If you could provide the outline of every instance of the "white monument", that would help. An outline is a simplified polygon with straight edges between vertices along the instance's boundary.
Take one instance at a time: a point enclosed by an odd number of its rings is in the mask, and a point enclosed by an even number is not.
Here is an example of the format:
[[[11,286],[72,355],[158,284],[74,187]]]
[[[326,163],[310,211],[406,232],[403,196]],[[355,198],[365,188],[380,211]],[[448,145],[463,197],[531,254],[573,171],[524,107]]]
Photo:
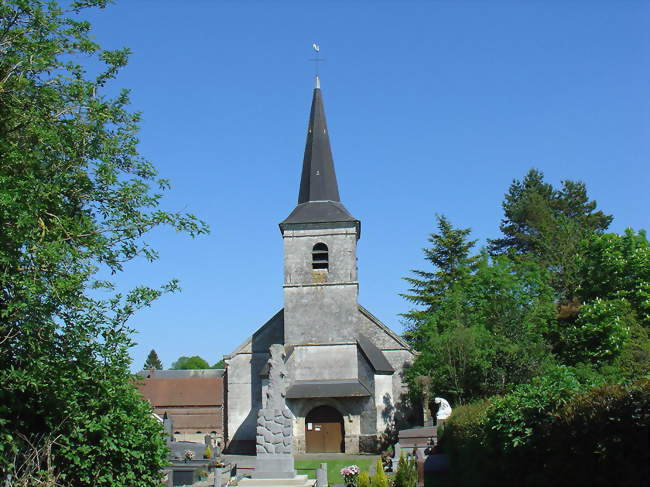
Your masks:
[[[434,400],[435,404],[439,404],[439,408],[436,417],[437,421],[443,420],[443,421],[449,418],[452,412],[452,409],[448,401],[443,398],[437,397]]]

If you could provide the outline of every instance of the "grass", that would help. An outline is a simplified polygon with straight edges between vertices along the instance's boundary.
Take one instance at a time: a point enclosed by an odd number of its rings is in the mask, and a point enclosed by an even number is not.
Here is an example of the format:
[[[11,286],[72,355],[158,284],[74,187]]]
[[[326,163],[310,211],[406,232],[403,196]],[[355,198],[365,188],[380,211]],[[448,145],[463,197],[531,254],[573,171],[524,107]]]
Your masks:
[[[345,483],[339,471],[344,467],[351,465],[357,465],[361,471],[369,472],[369,468],[377,461],[377,456],[360,457],[354,456],[354,457],[338,459],[321,459],[317,458],[306,460],[295,460],[295,467],[299,474],[306,474],[311,478],[315,478],[315,470],[304,470],[307,469],[314,469],[319,468],[321,463],[327,463],[328,469],[328,481],[330,485],[338,483]]]

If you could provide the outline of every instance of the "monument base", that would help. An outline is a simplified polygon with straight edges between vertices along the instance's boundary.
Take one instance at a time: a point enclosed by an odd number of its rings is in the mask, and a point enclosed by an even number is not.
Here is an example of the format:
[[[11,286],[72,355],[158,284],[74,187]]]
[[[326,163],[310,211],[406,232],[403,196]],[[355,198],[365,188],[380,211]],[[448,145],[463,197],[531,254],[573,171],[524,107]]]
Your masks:
[[[244,478],[239,480],[238,485],[241,486],[255,487],[272,486],[288,486],[310,487],[314,487],[316,483],[316,479],[308,479],[308,475],[296,475],[292,478]]]
[[[285,479],[290,479],[296,476],[296,472],[294,468],[294,457],[290,454],[258,454],[256,458],[256,467],[252,475],[252,478],[257,479],[276,479],[280,478]]]

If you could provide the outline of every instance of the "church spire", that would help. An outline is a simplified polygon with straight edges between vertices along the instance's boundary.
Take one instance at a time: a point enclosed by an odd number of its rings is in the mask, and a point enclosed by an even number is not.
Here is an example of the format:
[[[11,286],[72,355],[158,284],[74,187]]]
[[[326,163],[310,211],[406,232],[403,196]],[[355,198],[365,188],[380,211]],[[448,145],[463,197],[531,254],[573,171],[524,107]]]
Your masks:
[[[334,167],[320,86],[320,81],[317,75],[312,101],[303,164],[301,181],[299,193],[298,204],[314,201],[340,201],[337,181]]]
[[[324,110],[319,78],[317,75],[316,84],[313,93],[299,192],[298,203],[292,212],[280,225],[282,231],[289,224],[317,223],[354,222],[357,227],[357,239],[360,234],[360,222],[353,217],[341,203],[331,150]]]

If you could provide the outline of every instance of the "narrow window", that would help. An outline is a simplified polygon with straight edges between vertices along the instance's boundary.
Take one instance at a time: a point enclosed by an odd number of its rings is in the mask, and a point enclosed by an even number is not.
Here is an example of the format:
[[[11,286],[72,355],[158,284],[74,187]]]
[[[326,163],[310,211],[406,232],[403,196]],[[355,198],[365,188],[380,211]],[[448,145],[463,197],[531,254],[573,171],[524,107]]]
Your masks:
[[[323,243],[318,243],[314,245],[312,252],[312,262],[313,270],[328,270],[328,247]]]

